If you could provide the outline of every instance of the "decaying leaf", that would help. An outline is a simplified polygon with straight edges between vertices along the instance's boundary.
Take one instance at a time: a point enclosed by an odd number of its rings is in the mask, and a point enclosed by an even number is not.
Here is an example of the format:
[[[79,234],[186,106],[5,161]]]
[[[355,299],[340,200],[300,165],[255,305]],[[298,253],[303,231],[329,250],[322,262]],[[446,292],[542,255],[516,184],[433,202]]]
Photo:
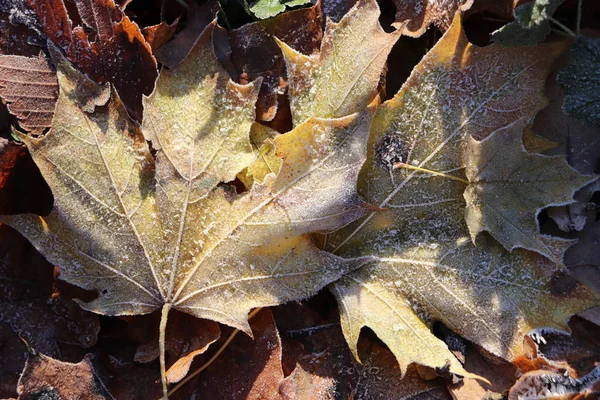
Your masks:
[[[263,399],[268,400],[280,400],[279,391],[279,386],[284,377],[281,363],[282,351],[281,341],[271,310],[261,310],[250,322],[254,339],[239,334],[204,374],[197,388],[198,392],[208,399],[221,400]]]
[[[40,134],[50,127],[58,94],[58,84],[55,71],[45,55],[41,54],[36,57],[27,57],[15,55],[0,55],[0,96],[3,101],[7,102],[9,111],[18,118],[21,127],[32,134]]]
[[[418,37],[425,33],[429,26],[433,24],[440,29],[444,31],[449,28],[456,12],[468,10],[473,5],[473,0],[408,0],[394,0],[393,2],[396,7],[396,23],[401,23],[408,21],[404,33],[409,36]]]
[[[57,399],[78,399],[103,400],[111,398],[103,384],[97,377],[89,359],[85,358],[77,364],[68,363],[53,359],[30,348],[28,358],[17,388],[20,400]]]
[[[519,129],[513,135],[523,134],[517,121],[529,121],[544,104],[541,92],[549,66],[561,49],[561,45],[546,45],[534,49],[511,49],[494,46],[478,48],[468,43],[457,16],[452,27],[420,63],[395,98],[381,105],[373,121],[368,158],[360,177],[360,191],[366,201],[381,209],[327,237],[327,248],[343,256],[374,256],[377,261],[345,276],[331,287],[340,305],[344,333],[355,355],[357,342],[362,326],[369,326],[394,352],[403,370],[413,362],[433,367],[442,367],[448,361],[452,372],[464,375],[464,370],[442,342],[431,334],[429,327],[432,321],[439,320],[455,332],[481,346],[493,354],[510,359],[520,354],[523,335],[536,326],[550,326],[565,329],[567,316],[598,303],[595,295],[577,283],[570,287],[569,296],[553,294],[552,278],[558,267],[542,257],[527,251],[517,250],[509,253],[487,236],[479,235],[476,246],[471,242],[464,219],[465,207],[463,196],[466,186],[464,176],[466,140],[471,136],[479,140],[489,136],[508,134],[512,126]],[[404,168],[393,169],[400,162]]]
[[[574,379],[568,376],[540,371],[530,372],[522,376],[511,389],[508,396],[509,400],[530,400],[538,399],[563,400],[596,398],[600,393],[598,392],[590,393],[589,389],[600,379],[600,365],[587,375],[579,379]]]
[[[571,55],[570,61],[564,70],[559,73],[558,79],[565,92],[565,96],[563,105],[563,109],[567,114],[584,121],[588,124],[600,129],[600,39],[579,36],[573,44],[570,51]]]
[[[375,0],[360,0],[342,19],[338,24],[328,20],[319,53],[308,56],[300,53],[279,40],[286,63],[289,85],[288,89],[293,120],[295,126],[311,117],[328,118],[337,118],[363,110],[374,100],[377,94],[377,86],[388,54],[401,33],[401,29],[391,33],[385,33],[379,23],[380,10]]]
[[[311,54],[319,48],[322,36],[322,13],[320,3],[312,7],[304,9],[292,11],[270,19],[247,24],[230,32],[230,37],[232,50],[231,59],[240,74],[244,74],[250,81],[262,76],[263,80],[256,108],[257,121],[273,121],[279,109],[279,101],[287,89],[285,66],[282,53],[274,38],[278,38],[304,54]]]
[[[514,11],[515,20],[498,30],[492,34],[492,40],[496,43],[507,46],[534,46],[544,40],[551,30],[550,19],[556,10],[565,0],[535,0],[535,1],[518,6]]]
[[[600,221],[590,221],[578,236],[579,241],[571,248],[567,252],[565,256],[565,264],[570,267],[589,266],[600,267],[600,253],[598,249],[600,245]]]
[[[64,62],[58,63],[60,93],[52,131],[40,140],[21,136],[56,197],[54,209],[46,218],[33,215],[3,216],[1,220],[17,228],[52,262],[61,267],[61,278],[84,288],[97,290],[100,297],[82,306],[101,315],[145,314],[166,305],[196,316],[221,322],[250,333],[246,315],[251,308],[304,298],[365,262],[361,259],[346,260],[316,249],[307,233],[337,229],[366,213],[356,191],[356,177],[364,159],[369,113],[333,120],[311,119],[274,141],[279,155],[284,160],[278,175],[270,175],[262,185],[255,183],[249,192],[238,194],[226,183],[255,160],[249,139],[258,84],[238,85],[232,83],[216,61],[211,47],[211,24],[185,61],[176,68],[162,72],[153,95],[145,101],[144,136],[128,118],[122,104],[114,91],[108,104],[91,114],[85,113],[72,95],[80,75]],[[154,160],[144,139],[150,140],[157,153]],[[65,155],[77,153],[76,159]]]
[[[201,5],[194,1],[189,2],[187,9],[187,15],[184,29],[179,32],[175,38],[154,52],[157,59],[160,63],[170,68],[174,68],[185,59],[204,30],[213,20],[216,16],[220,8],[218,1],[210,0]]]
[[[79,69],[96,81],[102,83],[111,82],[115,87],[132,116],[139,121],[142,116],[142,96],[151,94],[157,76],[156,63],[149,46],[137,25],[111,0],[75,0],[76,10],[82,25],[74,27],[63,0],[20,0],[27,3],[39,21],[39,27],[48,39],[63,51],[67,58]]]
[[[0,193],[7,183],[13,169],[17,162],[17,160],[25,154],[25,148],[21,145],[19,143],[2,138],[0,138]],[[0,202],[1,207],[3,202]]]
[[[468,137],[465,158],[465,173],[470,183],[463,194],[466,201],[466,221],[474,244],[478,234],[486,230],[509,251],[519,247],[534,251],[547,257],[558,264],[562,264],[564,251],[574,242],[540,234],[537,217],[539,212],[546,207],[572,203],[574,192],[595,180],[597,176],[584,176],[568,165],[564,156],[551,157],[528,153],[522,144],[523,120],[518,120],[514,123],[496,130],[494,134],[480,141]]]

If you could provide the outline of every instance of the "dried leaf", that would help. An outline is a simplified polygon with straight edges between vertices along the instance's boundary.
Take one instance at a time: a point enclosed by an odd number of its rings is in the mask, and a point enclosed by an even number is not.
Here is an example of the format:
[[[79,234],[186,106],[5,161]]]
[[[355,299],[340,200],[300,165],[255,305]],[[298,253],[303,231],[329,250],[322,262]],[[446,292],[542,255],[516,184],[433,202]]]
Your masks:
[[[17,389],[19,400],[34,400],[44,398],[102,400],[111,398],[103,384],[97,377],[89,359],[85,358],[77,364],[62,362],[49,357],[34,350],[30,349],[29,355],[19,382]]]
[[[469,184],[465,191],[466,211],[465,217],[473,243],[481,232],[487,231],[509,251],[519,248],[531,250],[543,255],[558,264],[562,264],[564,252],[574,242],[572,241],[540,234],[537,217],[542,208],[575,202],[573,196],[577,190],[597,179],[596,176],[584,176],[568,165],[566,159],[562,156],[549,157],[526,152],[522,143],[523,120],[521,119],[508,126],[497,129],[494,134],[480,141],[468,137],[465,154],[466,174]]]
[[[410,368],[404,377],[393,354],[387,349],[371,334],[362,335],[359,345],[359,353],[364,364],[359,364],[354,358],[344,340],[336,310],[333,309],[326,319],[322,317],[323,311],[329,307],[329,302],[335,302],[330,296],[326,296],[327,303],[322,302],[324,296],[320,295],[309,301],[310,308],[304,304],[288,304],[276,308],[276,320],[281,332],[284,352],[284,370],[291,370],[290,375],[281,383],[280,392],[284,399],[295,400],[330,399],[362,399],[366,400],[385,399],[449,399],[449,395],[441,379],[426,381],[420,378],[415,368]]]
[[[185,22],[185,27],[178,33],[176,37],[155,51],[155,56],[160,63],[170,68],[174,68],[182,62],[190,52],[205,29],[214,19],[221,8],[217,0],[210,0],[201,5],[194,1],[188,2],[187,15]]]
[[[491,38],[493,42],[506,46],[534,46],[544,40],[551,30],[550,19],[556,10],[565,0],[537,0],[518,6],[514,11],[515,21],[508,24],[493,33]]]
[[[364,160],[369,113],[333,120],[310,119],[295,130],[274,140],[278,154],[284,161],[277,176],[271,175],[263,185],[255,184],[248,193],[237,194],[226,183],[232,179],[255,159],[248,137],[253,118],[258,85],[235,85],[217,63],[210,45],[211,29],[207,29],[188,58],[179,67],[162,72],[154,94],[145,101],[144,138],[135,124],[128,119],[121,102],[114,92],[108,105],[91,114],[84,113],[72,95],[80,76],[65,63],[59,63],[59,101],[51,133],[40,139],[22,137],[55,195],[55,208],[44,218],[34,215],[2,216],[2,220],[19,229],[50,261],[61,267],[61,278],[80,287],[97,290],[100,297],[82,306],[97,313],[111,315],[144,314],[168,304],[183,312],[228,324],[250,334],[246,314],[252,308],[308,297],[343,274],[363,264],[364,260],[345,260],[317,249],[307,234],[317,231],[330,231],[347,224],[366,212],[356,192],[357,173]],[[154,160],[144,139],[151,140],[157,154]],[[75,153],[80,156],[74,159],[66,156]]]
[[[271,311],[267,309],[259,312],[251,321],[254,341],[247,337],[238,335],[222,354],[203,375],[202,379],[197,389],[205,398],[217,400],[222,399],[251,399],[280,400],[278,389],[280,384],[284,377],[281,362],[282,353],[281,342]]]
[[[541,93],[548,68],[561,49],[560,45],[541,46],[535,49],[504,49],[497,46],[478,48],[468,43],[457,18],[451,28],[421,62],[396,97],[380,106],[372,124],[368,160],[361,174],[360,191],[366,200],[381,210],[327,237],[327,248],[343,256],[376,256],[378,261],[345,276],[331,287],[340,304],[344,333],[355,355],[358,336],[363,326],[369,326],[391,348],[403,370],[412,362],[439,368],[449,360],[451,372],[464,375],[464,371],[444,343],[430,333],[431,321],[439,320],[455,332],[481,346],[493,354],[510,359],[521,354],[522,336],[532,328],[543,325],[566,329],[567,316],[598,303],[596,297],[580,285],[573,285],[568,295],[553,295],[552,278],[557,266],[526,250],[509,253],[487,236],[479,236],[476,248],[469,239],[464,217],[464,152],[467,140],[471,135],[479,140],[515,125],[515,121],[529,121],[545,103]],[[424,169],[420,171],[408,168],[391,169],[398,162]],[[530,300],[535,292],[536,303]]]
[[[263,81],[257,104],[257,119],[263,121],[272,121],[275,117],[279,107],[278,97],[284,94],[287,89],[285,66],[282,53],[274,38],[278,38],[304,54],[311,54],[319,48],[322,36],[322,15],[321,8],[319,4],[313,7],[289,12],[268,20],[247,24],[231,32],[232,61],[240,73],[245,74],[250,81],[263,76]]]
[[[68,59],[80,70],[99,83],[111,82],[118,92],[131,115],[138,121],[142,118],[142,95],[148,95],[152,92],[157,75],[156,62],[149,47],[137,25],[115,5],[114,0],[79,0],[75,2],[76,8],[83,25],[74,27],[62,0],[25,0],[37,16],[41,23],[41,28],[46,37],[62,50]],[[86,33],[87,27],[94,35]]]
[[[407,0],[393,0],[396,10],[395,18],[397,23],[401,24],[408,20],[404,34],[414,37],[418,37],[425,33],[429,26],[433,24],[441,30],[444,31],[449,28],[456,13],[468,10],[473,5],[473,0]]]
[[[379,23],[380,10],[375,0],[360,0],[338,24],[328,20],[319,53],[308,56],[300,53],[281,41],[278,41],[286,61],[289,84],[289,94],[293,120],[295,126],[311,117],[328,118],[337,118],[363,110],[375,99],[381,74],[389,52],[401,33],[399,30],[389,34],[384,32]]]
[[[0,191],[2,191],[7,184],[9,178],[19,158],[23,156],[26,152],[25,148],[18,143],[0,137]],[[6,198],[4,195],[2,198]],[[2,206],[1,202],[0,206]]]
[[[28,57],[13,55],[0,55],[0,96],[3,101],[7,102],[9,111],[18,118],[22,128],[33,134],[41,134],[50,127],[58,94],[58,84],[55,71],[46,57],[41,54],[36,57]]]
[[[569,63],[564,70],[560,72],[557,78],[565,92],[565,96],[563,106],[563,110],[568,114],[578,119],[582,120],[591,126],[600,128],[600,39],[595,39],[582,36],[578,36],[572,46],[570,52],[571,58]]]
[[[532,399],[567,400],[574,399],[580,394],[585,396],[587,389],[593,386],[600,378],[600,366],[597,366],[594,370],[584,377],[580,379],[576,379],[560,374],[554,374],[542,371],[536,371],[527,373],[521,377],[511,389],[508,396],[508,400],[527,400]],[[596,392],[590,398],[597,397],[600,393]]]
[[[146,27],[142,29],[142,33],[146,41],[151,47],[154,52],[161,47],[171,39],[175,33],[179,21],[179,17],[171,24],[169,24],[164,21],[159,24],[154,25]]]
[[[585,266],[591,266],[600,267],[600,253],[598,250],[598,246],[600,246],[600,221],[590,221],[587,225],[578,235],[578,242],[568,250],[565,256],[565,264],[570,267]]]

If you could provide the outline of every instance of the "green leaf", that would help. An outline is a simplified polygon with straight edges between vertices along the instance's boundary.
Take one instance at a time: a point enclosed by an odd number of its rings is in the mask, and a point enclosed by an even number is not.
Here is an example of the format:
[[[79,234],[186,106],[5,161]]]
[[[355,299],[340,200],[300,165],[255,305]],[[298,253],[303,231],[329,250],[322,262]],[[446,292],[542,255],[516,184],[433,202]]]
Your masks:
[[[536,1],[518,6],[514,11],[515,21],[508,24],[492,33],[492,41],[505,46],[534,46],[544,40],[551,30],[550,19],[556,10],[565,0],[536,0]]]
[[[257,18],[261,19],[265,19],[273,17],[283,12],[288,8],[291,8],[299,6],[311,4],[311,0],[294,0],[290,1],[272,0],[257,0],[254,4],[250,6],[250,10]]]

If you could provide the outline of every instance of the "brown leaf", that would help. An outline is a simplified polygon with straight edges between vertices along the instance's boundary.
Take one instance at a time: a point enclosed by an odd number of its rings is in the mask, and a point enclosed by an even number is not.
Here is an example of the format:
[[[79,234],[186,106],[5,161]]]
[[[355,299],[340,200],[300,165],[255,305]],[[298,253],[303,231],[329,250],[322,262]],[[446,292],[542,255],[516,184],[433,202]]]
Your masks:
[[[22,128],[33,134],[42,134],[45,130],[50,128],[58,95],[58,83],[55,71],[49,61],[42,53],[35,57],[27,57],[15,55],[0,55],[0,96],[8,105],[9,111],[18,118]]]
[[[561,374],[555,374],[544,371],[537,371],[529,372],[522,376],[510,390],[507,400],[536,399],[559,400],[567,400],[597,399],[600,392],[591,393],[590,388],[600,380],[600,364],[587,375],[579,379],[574,379],[568,376]]]
[[[159,48],[155,53],[156,59],[162,64],[170,68],[176,67],[187,55],[192,49],[194,45],[208,24],[212,22],[220,8],[218,1],[214,0],[210,0],[199,6],[195,0],[188,3],[187,16],[185,20],[185,27],[177,35],[174,39]]]
[[[169,367],[167,372],[169,382],[174,383],[185,377],[195,357],[205,352],[212,343],[220,338],[220,329],[217,323],[209,320],[199,319],[174,310],[170,315],[166,335],[168,339],[165,344]],[[139,329],[138,334],[144,334],[149,330],[153,333],[144,337],[144,343],[137,350],[133,360],[137,362],[147,363],[157,359],[159,355],[158,340],[158,328],[160,316],[157,312],[149,316],[133,317],[130,327]]]
[[[454,400],[460,400],[483,399],[487,393],[502,393],[510,388],[514,383],[516,379],[516,371],[514,366],[507,362],[501,360],[496,357],[490,358],[486,358],[475,349],[471,347],[467,350],[465,368],[469,371],[488,379],[491,383],[491,385],[479,380],[468,377],[463,378],[461,383],[448,386]]]
[[[150,46],[146,41],[136,23],[131,21],[115,4],[113,0],[79,0],[75,2],[78,14],[84,26],[73,27],[63,0],[26,0],[41,22],[44,34],[63,51],[67,58],[80,70],[99,83],[111,82],[119,93],[129,112],[139,122],[142,116],[142,95],[151,95],[157,75],[156,61],[152,55]]]
[[[207,370],[201,378],[198,390],[204,398],[213,400],[224,399],[245,399],[280,400],[278,389],[280,384],[284,377],[281,362],[282,356],[281,341],[272,314],[268,308],[259,312],[250,322],[255,341],[244,335],[239,335]]]
[[[154,25],[146,27],[142,29],[142,33],[145,39],[151,47],[154,52],[159,48],[166,43],[172,38],[176,31],[179,20],[178,17],[172,24],[168,24],[164,21],[159,24]]]
[[[44,353],[53,356],[60,355],[59,344],[64,343],[81,347],[89,347],[95,344],[100,327],[98,316],[82,309],[72,300],[59,293],[52,293],[53,285],[53,267],[18,233],[6,226],[0,226],[0,321],[9,324],[13,331]]]
[[[16,391],[17,383],[26,359],[25,345],[13,331],[9,325],[0,322],[0,398],[12,397],[17,395]]]
[[[0,12],[0,54],[3,55],[10,54],[26,56],[30,57],[35,56],[40,52],[40,47],[30,44],[39,37],[36,32],[21,24],[12,23],[11,19],[11,14],[7,12]]]
[[[6,186],[12,171],[16,164],[18,159],[26,153],[26,148],[18,143],[0,137],[0,193],[3,193],[3,188]],[[6,196],[0,196],[0,210],[5,200]]]
[[[273,18],[245,25],[231,32],[232,61],[238,70],[240,74],[246,74],[247,80],[252,81],[260,76],[264,77],[257,105],[257,119],[261,121],[272,121],[277,113],[279,105],[278,98],[286,92],[287,85],[285,69],[285,64],[281,50],[274,40],[275,36],[303,54],[311,54],[319,49],[322,36],[322,15],[320,3],[312,7],[293,11],[281,14]]]
[[[448,1],[438,0],[392,0],[396,8],[396,23],[400,24],[408,20],[404,33],[409,36],[418,37],[425,33],[430,24],[435,24],[440,30],[445,31],[450,27],[454,16],[458,11],[464,11],[470,8],[474,0],[452,0]]]
[[[30,348],[28,358],[17,388],[20,400],[38,400],[43,398],[101,400],[110,398],[104,384],[97,378],[88,356],[76,364],[59,361],[49,357]]]
[[[356,362],[344,341],[336,309],[330,295],[320,295],[305,304],[289,304],[276,308],[277,323],[283,336],[284,360],[284,369],[293,372],[281,383],[280,392],[285,400],[342,399],[360,399],[364,400],[389,399],[448,399],[449,395],[441,380],[423,381],[419,376],[415,368],[409,368],[404,377],[393,354],[372,334],[363,334],[359,343],[359,351],[363,365]],[[324,310],[328,310],[328,317],[323,317]]]

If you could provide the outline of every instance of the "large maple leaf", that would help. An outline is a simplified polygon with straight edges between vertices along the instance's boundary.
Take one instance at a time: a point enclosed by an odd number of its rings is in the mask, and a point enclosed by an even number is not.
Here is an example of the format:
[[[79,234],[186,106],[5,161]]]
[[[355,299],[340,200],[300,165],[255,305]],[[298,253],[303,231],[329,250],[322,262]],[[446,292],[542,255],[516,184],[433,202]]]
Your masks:
[[[413,362],[439,368],[449,359],[450,369],[460,373],[461,366],[444,344],[430,332],[433,321],[440,321],[458,333],[496,355],[510,359],[520,353],[523,334],[535,327],[544,325],[567,330],[565,321],[570,314],[598,303],[597,298],[574,279],[566,294],[552,286],[553,276],[563,271],[560,266],[535,253],[518,249],[510,253],[488,236],[476,234],[484,229],[499,237],[502,229],[521,224],[538,235],[535,216],[543,203],[534,191],[544,186],[529,175],[533,198],[517,221],[503,220],[493,228],[491,222],[496,222],[489,213],[502,208],[502,204],[475,210],[481,202],[497,201],[497,185],[510,184],[510,172],[523,173],[519,165],[504,165],[496,159],[491,165],[485,162],[517,147],[521,153],[519,162],[548,162],[548,168],[557,167],[556,160],[526,155],[520,142],[524,127],[545,104],[542,89],[549,65],[562,49],[560,44],[544,45],[534,49],[504,49],[497,46],[478,48],[468,43],[457,16],[451,28],[419,64],[398,94],[379,108],[372,124],[368,160],[361,173],[359,190],[366,200],[382,209],[327,237],[327,249],[347,257],[371,256],[378,260],[345,276],[331,287],[340,305],[344,333],[355,354],[358,337],[363,326],[369,326],[393,351],[403,369]],[[554,190],[561,190],[560,202],[570,198],[574,190],[589,181],[560,161]],[[476,244],[471,241],[465,218],[466,205],[463,195],[469,183],[470,223]],[[468,140],[485,140],[472,144],[467,173],[470,183],[465,175],[465,153]],[[548,255],[556,259],[561,256],[565,246],[560,241]],[[506,243],[506,247],[535,247],[519,241]],[[481,171],[498,182],[484,182],[477,173]],[[512,163],[520,155],[506,155],[506,163]],[[532,165],[531,175],[539,173],[539,166]],[[476,221],[474,211],[482,211],[481,220]]]
[[[247,319],[249,309],[306,298],[361,264],[362,260],[347,260],[316,249],[308,233],[338,229],[366,213],[356,191],[357,174],[365,158],[370,112],[333,120],[310,119],[274,141],[278,155],[283,161],[277,174],[268,174],[262,183],[255,182],[248,192],[239,194],[227,182],[255,161],[249,138],[259,84],[235,85],[216,61],[211,42],[214,23],[207,28],[188,57],[178,67],[161,73],[154,94],[146,99],[143,132],[128,117],[123,104],[113,90],[107,105],[87,114],[80,103],[88,103],[77,89],[85,78],[64,61],[58,62],[60,94],[51,132],[39,139],[21,136],[55,196],[55,206],[46,218],[30,214],[1,217],[1,221],[21,231],[48,260],[61,268],[61,278],[79,286],[98,291],[99,298],[81,305],[86,309],[106,315],[141,314],[163,307],[163,315],[172,307],[201,318],[222,322],[251,334]],[[145,140],[149,140],[157,153],[153,156]]]

